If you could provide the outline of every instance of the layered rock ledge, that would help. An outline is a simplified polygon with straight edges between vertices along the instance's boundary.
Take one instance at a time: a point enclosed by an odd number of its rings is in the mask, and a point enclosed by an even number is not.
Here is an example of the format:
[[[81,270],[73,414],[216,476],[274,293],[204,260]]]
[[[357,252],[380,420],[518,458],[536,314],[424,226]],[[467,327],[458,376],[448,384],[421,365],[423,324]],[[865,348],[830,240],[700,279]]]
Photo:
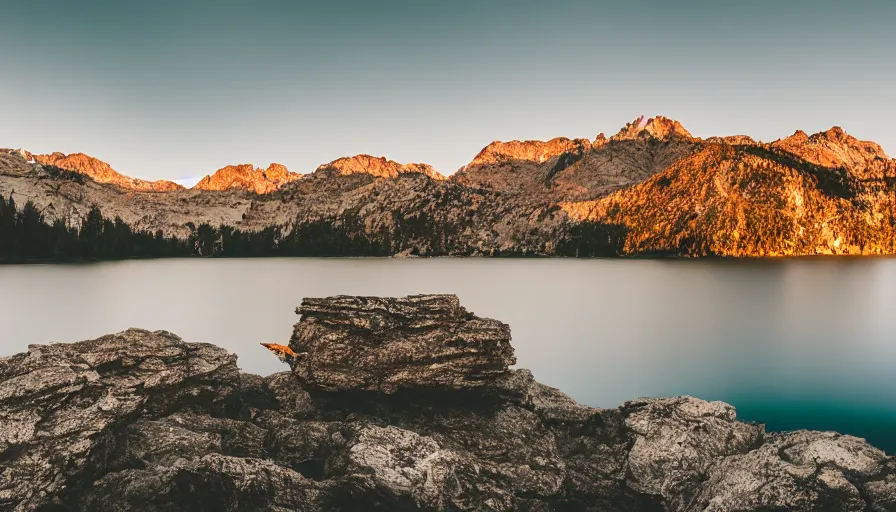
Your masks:
[[[84,342],[30,346],[27,352],[0,360],[0,510],[276,511],[387,510],[662,511],[879,511],[896,510],[896,460],[860,439],[829,432],[766,433],[763,425],[739,422],[731,405],[688,397],[632,400],[613,410],[582,406],[557,390],[537,383],[528,371],[507,368],[514,362],[507,325],[466,312],[453,295],[390,299],[351,297],[306,300],[298,311],[303,315],[287,348],[278,348],[291,370],[266,377],[239,373],[235,356],[211,344],[187,343],[169,332],[132,330]]]
[[[428,388],[465,389],[493,385],[495,379],[508,374],[508,367],[516,362],[510,342],[510,326],[495,320],[479,318],[465,310],[454,295],[430,295],[397,299],[370,297],[337,297],[326,299],[306,299],[296,311],[302,318],[295,326],[289,346],[297,356],[292,366],[293,372],[304,384],[323,390],[361,390],[393,392],[400,388]]]

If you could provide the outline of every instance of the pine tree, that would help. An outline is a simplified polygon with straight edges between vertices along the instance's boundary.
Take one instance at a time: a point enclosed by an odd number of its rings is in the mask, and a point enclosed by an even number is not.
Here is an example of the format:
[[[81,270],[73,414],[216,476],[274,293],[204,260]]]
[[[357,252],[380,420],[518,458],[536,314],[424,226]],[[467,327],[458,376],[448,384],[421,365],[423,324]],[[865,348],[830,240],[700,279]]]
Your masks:
[[[22,212],[17,215],[16,229],[18,240],[17,245],[20,259],[40,259],[44,257],[46,252],[42,246],[44,241],[44,233],[42,228],[45,226],[43,216],[37,209],[34,203],[30,200],[25,203]]]
[[[103,230],[104,220],[100,209],[95,205],[92,206],[82,224],[79,233],[79,243],[82,256],[88,259],[95,259],[100,257],[101,251],[100,239]]]

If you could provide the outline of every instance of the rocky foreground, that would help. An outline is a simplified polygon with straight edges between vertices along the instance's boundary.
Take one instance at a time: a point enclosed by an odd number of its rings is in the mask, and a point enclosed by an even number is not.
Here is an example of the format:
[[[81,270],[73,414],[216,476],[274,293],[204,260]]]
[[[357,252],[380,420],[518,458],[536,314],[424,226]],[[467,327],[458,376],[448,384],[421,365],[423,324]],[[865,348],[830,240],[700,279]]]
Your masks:
[[[896,461],[860,439],[834,433],[808,432],[766,433],[762,425],[737,422],[732,406],[688,397],[634,400],[612,410],[581,406],[558,390],[537,383],[528,370],[515,370],[508,325],[467,312],[453,295],[433,295],[402,298],[339,297],[304,300],[289,346],[270,346],[292,369],[266,378],[239,372],[234,355],[207,343],[188,343],[166,331],[131,330],[79,343],[30,346],[28,352],[0,360],[0,506],[3,510],[290,511],[372,510],[687,511],[896,511]]]

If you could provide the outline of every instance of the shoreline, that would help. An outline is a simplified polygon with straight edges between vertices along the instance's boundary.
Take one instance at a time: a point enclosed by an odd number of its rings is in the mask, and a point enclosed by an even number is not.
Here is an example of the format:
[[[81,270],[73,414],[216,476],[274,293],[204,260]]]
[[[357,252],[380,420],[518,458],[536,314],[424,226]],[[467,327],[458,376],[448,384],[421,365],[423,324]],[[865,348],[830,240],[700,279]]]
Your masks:
[[[526,255],[522,256],[495,256],[481,255],[459,256],[448,255],[438,256],[270,256],[214,256],[210,257],[198,256],[157,257],[108,259],[61,259],[14,261],[0,261],[0,266],[71,265],[139,261],[184,260],[194,261],[211,260],[398,260],[404,261],[449,259],[456,260],[554,260],[597,261],[668,261],[744,263],[768,263],[793,261],[896,260],[896,253],[892,254],[844,255],[825,254],[784,256],[746,256],[742,257],[720,256],[693,257],[689,256],[657,256],[641,255],[610,257],[599,256],[587,257]]]

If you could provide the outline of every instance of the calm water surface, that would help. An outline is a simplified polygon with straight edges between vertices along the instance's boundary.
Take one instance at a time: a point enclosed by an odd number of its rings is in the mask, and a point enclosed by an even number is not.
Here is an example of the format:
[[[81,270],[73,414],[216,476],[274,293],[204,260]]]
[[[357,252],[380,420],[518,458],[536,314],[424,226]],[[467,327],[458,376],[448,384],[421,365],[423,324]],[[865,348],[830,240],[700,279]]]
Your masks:
[[[133,327],[170,330],[189,341],[210,341],[237,353],[243,370],[266,374],[286,369],[257,343],[269,341],[286,342],[297,319],[293,310],[304,297],[343,294],[395,296],[424,293],[456,293],[467,310],[510,323],[519,366],[531,369],[539,381],[559,388],[583,403],[606,408],[640,396],[690,395],[733,403],[742,418],[766,422],[770,429],[831,429],[864,437],[893,453],[896,448],[896,259],[802,260],[761,262],[465,259],[400,260],[384,259],[270,259],[208,260],[188,259],[68,265],[0,266],[0,355],[24,351],[30,343],[83,340]]]

